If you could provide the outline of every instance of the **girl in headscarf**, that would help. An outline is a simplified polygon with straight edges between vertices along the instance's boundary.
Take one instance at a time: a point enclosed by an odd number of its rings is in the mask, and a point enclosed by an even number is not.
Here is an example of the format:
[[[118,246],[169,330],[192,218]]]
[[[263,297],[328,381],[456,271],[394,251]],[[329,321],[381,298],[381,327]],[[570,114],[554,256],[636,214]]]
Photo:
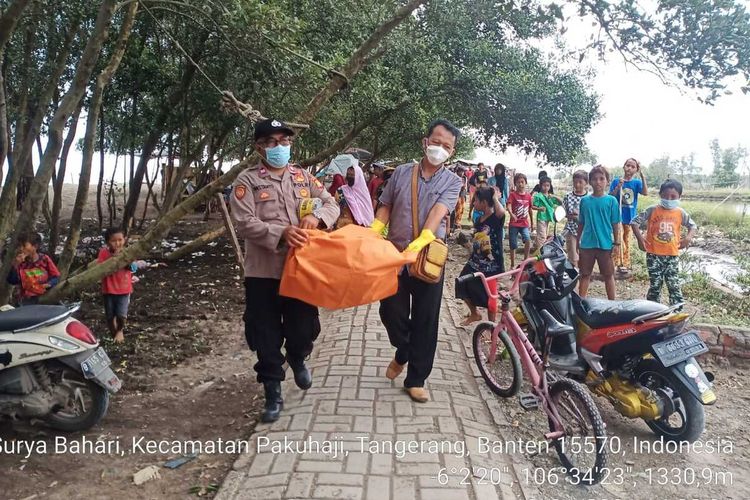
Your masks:
[[[372,202],[363,171],[357,164],[348,168],[346,172],[345,184],[336,191],[336,198],[340,205],[341,214],[336,224],[337,229],[349,224],[357,224],[361,226],[368,227],[372,224],[374,217]]]

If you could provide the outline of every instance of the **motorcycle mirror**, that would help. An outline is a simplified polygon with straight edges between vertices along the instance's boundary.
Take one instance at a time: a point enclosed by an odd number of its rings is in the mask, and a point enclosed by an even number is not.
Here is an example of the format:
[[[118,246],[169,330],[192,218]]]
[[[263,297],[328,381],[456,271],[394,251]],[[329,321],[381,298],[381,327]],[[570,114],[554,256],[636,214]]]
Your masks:
[[[566,212],[563,206],[557,206],[554,211],[554,216],[555,222],[559,222],[566,218]]]

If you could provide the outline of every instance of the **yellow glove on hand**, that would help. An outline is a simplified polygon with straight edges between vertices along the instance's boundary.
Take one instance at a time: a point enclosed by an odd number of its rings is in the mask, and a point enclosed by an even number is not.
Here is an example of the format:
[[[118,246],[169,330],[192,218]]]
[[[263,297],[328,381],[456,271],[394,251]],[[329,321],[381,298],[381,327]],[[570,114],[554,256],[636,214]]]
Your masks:
[[[385,223],[380,220],[376,218],[377,219],[374,219],[370,227],[371,230],[380,235],[382,234],[386,226]]]
[[[405,252],[410,252],[417,253],[437,238],[430,229],[424,229],[417,238],[410,243],[404,251]]]

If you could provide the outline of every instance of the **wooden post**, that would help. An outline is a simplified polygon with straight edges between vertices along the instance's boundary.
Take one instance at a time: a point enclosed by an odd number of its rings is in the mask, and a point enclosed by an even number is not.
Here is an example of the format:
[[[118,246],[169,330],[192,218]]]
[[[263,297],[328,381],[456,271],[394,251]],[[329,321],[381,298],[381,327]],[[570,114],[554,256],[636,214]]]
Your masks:
[[[220,192],[215,195],[218,198],[221,214],[235,252],[240,268],[240,277],[244,279],[244,254],[236,235],[224,198],[223,193]]]

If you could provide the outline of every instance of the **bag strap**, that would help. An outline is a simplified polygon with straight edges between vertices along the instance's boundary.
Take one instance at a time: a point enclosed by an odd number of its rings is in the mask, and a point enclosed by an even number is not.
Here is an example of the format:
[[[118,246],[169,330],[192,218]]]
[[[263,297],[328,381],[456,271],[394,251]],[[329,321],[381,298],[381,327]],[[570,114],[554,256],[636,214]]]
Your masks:
[[[418,218],[418,180],[420,164],[415,162],[412,172],[411,199],[412,197],[412,217],[413,239],[418,237],[420,232]],[[447,214],[443,221],[445,225],[446,235],[448,234],[449,225],[450,223],[450,214]]]
[[[419,163],[415,163],[412,170],[411,193],[411,198],[412,217],[413,239],[415,239],[419,236],[418,215],[418,187]]]

